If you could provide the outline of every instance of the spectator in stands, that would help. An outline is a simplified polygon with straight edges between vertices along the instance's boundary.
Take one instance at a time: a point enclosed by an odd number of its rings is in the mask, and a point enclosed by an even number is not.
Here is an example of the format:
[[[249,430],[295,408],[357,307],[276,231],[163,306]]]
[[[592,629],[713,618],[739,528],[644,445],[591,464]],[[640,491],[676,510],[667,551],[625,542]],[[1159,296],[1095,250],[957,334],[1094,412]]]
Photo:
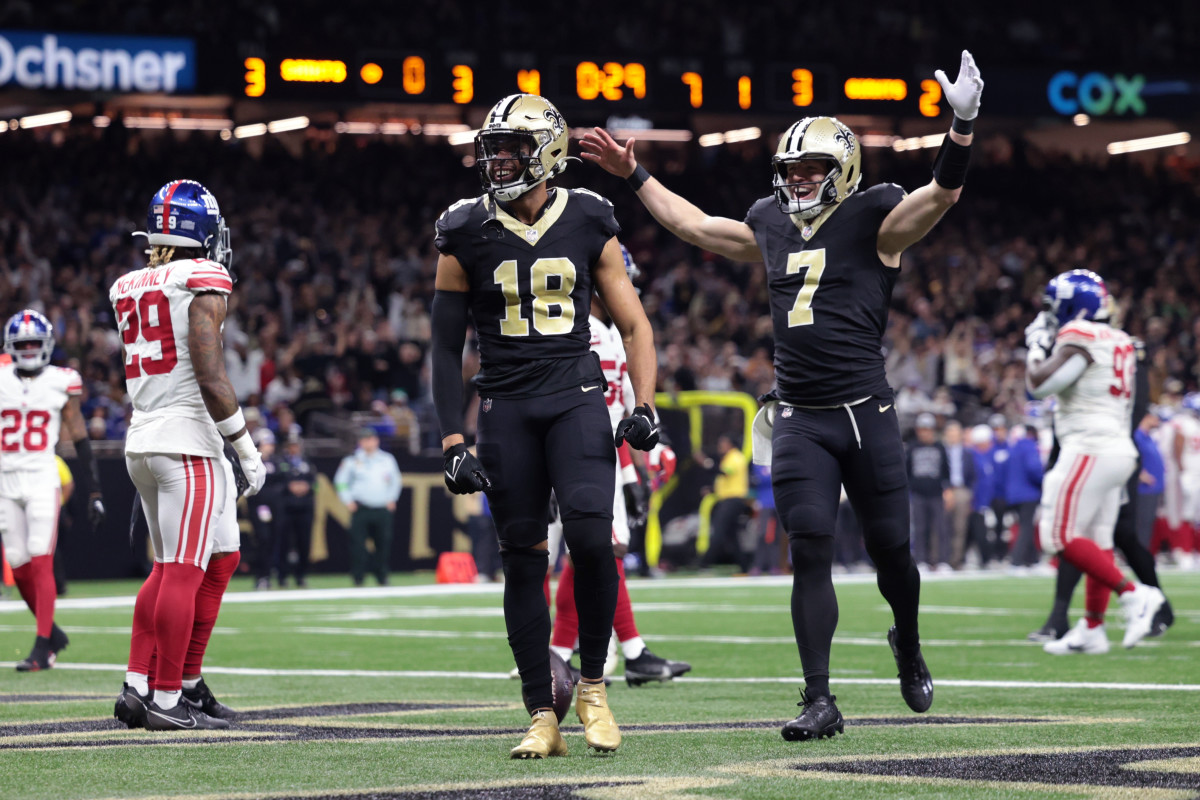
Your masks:
[[[1154,431],[1160,426],[1161,421],[1157,413],[1150,411],[1143,417],[1134,433],[1134,441],[1139,453],[1141,467],[1138,482],[1138,495],[1136,509],[1136,528],[1138,541],[1148,550],[1152,536],[1160,501],[1164,492],[1165,484],[1165,464],[1154,437]]]
[[[1005,494],[1007,503],[1016,512],[1018,528],[1017,535],[1010,552],[1010,562],[1012,567],[1018,570],[1024,570],[1035,565],[1040,558],[1034,535],[1034,517],[1041,499],[1041,486],[1043,475],[1043,464],[1038,443],[1039,430],[1034,426],[1029,425],[1016,428],[1016,438],[1009,452],[1005,481]]]
[[[933,414],[926,412],[918,416],[915,423],[916,441],[909,444],[906,455],[906,464],[910,491],[911,523],[910,539],[914,560],[922,570],[934,564],[943,567],[934,559],[949,557],[949,544],[944,513],[951,497],[949,465],[945,448],[937,439],[936,420]]]
[[[729,560],[736,564],[740,572],[748,572],[753,555],[744,548],[741,542],[741,527],[748,509],[747,502],[749,498],[749,462],[741,448],[736,447],[729,436],[723,435],[717,441],[718,463],[718,474],[714,481],[713,491],[716,501],[711,510],[709,547],[701,559],[701,567],[708,567]]]
[[[276,462],[277,475],[281,486],[278,502],[278,515],[274,531],[275,546],[274,550],[280,588],[284,588],[289,574],[293,577],[297,588],[307,588],[306,576],[308,571],[314,515],[316,482],[318,474],[314,466],[304,456],[302,439],[298,431],[292,430],[285,442],[284,453]]]
[[[981,424],[972,428],[970,436],[970,453],[974,467],[974,479],[971,485],[971,512],[968,518],[968,531],[964,557],[964,565],[970,564],[970,547],[975,546],[974,565],[986,569],[992,561],[1002,558],[1003,541],[995,538],[997,531],[993,502],[996,491],[995,467],[993,441],[993,431],[989,426]]]
[[[948,460],[950,497],[946,511],[945,523],[948,529],[946,538],[949,542],[949,555],[943,552],[938,554],[938,561],[948,562],[953,569],[962,569],[966,538],[968,518],[972,510],[972,486],[975,480],[975,461],[969,449],[964,446],[962,424],[952,420],[945,424],[943,431],[943,442]]]
[[[372,428],[364,428],[358,433],[358,450],[343,459],[336,473],[334,482],[339,496],[352,514],[349,536],[351,577],[355,586],[362,586],[368,566],[380,585],[387,585],[389,581],[391,545],[394,527],[393,515],[401,492],[401,474],[395,458],[389,453],[380,449],[378,434]],[[374,556],[369,560],[366,545],[368,537],[373,542]]]

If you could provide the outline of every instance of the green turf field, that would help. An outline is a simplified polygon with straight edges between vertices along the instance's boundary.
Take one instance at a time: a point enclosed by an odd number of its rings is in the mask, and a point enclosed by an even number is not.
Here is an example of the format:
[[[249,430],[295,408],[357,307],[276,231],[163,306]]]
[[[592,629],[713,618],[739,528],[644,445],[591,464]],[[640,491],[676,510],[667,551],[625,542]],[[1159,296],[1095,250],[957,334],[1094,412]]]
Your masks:
[[[533,798],[869,798],[1200,797],[1200,573],[1165,572],[1162,580],[1179,619],[1165,637],[1127,651],[1120,647],[1119,606],[1110,610],[1109,655],[1054,657],[1024,639],[1042,621],[1052,593],[1052,578],[988,573],[927,578],[923,588],[923,641],[937,691],[929,714],[911,714],[900,697],[885,635],[891,619],[870,575],[839,578],[840,621],[833,652],[833,688],[846,721],[846,734],[818,742],[787,743],[778,727],[795,714],[801,680],[788,611],[790,579],[672,579],[630,582],[639,628],[654,652],[695,665],[686,679],[634,689],[616,681],[608,694],[625,739],[615,755],[589,755],[573,711],[563,726],[570,756],[531,763],[507,758],[527,724],[518,682],[505,677],[511,666],[497,586],[441,587],[422,574],[387,589],[349,590],[343,577],[318,579],[308,591],[252,593],[241,577],[228,596],[209,649],[205,675],[220,699],[250,714],[230,731],[199,734],[128,731],[110,717],[124,674],[135,583],[74,583],[57,616],[72,640],[53,671],[20,675],[11,668],[32,643],[32,616],[12,597],[0,606],[0,798],[212,797]]]

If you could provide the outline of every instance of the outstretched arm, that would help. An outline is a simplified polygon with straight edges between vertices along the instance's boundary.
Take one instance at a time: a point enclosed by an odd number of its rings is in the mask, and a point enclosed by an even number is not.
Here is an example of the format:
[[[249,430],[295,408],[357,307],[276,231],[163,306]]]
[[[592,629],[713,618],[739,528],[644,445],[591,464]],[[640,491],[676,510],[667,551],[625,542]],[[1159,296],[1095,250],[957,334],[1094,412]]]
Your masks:
[[[903,199],[886,217],[878,233],[877,246],[880,259],[888,266],[899,267],[901,253],[925,236],[960,197],[973,139],[973,122],[978,113],[983,84],[979,71],[970,53],[964,50],[957,80],[952,85],[941,70],[934,72],[947,100],[954,110],[954,123],[935,160],[933,180]]]
[[[639,198],[658,222],[684,241],[736,261],[751,262],[763,260],[752,230],[745,223],[727,218],[710,216],[690,202],[668,189],[638,166],[634,153],[635,139],[629,138],[622,147],[603,129],[598,127],[581,138],[582,157],[595,163],[612,174],[628,179],[637,172],[643,182],[634,188]]]

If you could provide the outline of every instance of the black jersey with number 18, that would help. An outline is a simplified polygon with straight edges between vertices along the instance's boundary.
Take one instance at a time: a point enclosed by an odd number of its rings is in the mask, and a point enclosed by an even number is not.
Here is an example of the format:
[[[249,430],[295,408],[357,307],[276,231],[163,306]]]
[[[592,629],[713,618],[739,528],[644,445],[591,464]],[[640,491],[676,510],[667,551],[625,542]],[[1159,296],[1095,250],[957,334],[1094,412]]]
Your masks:
[[[878,258],[877,237],[882,221],[906,194],[896,184],[881,184],[851,195],[831,211],[807,223],[795,220],[779,209],[773,197],[761,199],[752,206],[744,222],[753,230],[767,270],[775,344],[775,367],[779,396],[785,403],[806,406],[836,405],[872,396],[887,389],[882,346],[890,300],[899,269],[886,267]]]
[[[591,351],[589,317],[593,284],[591,271],[607,242],[620,231],[610,201],[585,189],[553,189],[541,216],[531,226],[522,223],[487,196],[458,201],[437,220],[435,245],[441,253],[455,257],[466,272],[470,286],[470,307],[479,341],[481,364],[477,385],[481,396],[513,398],[546,394],[574,385],[588,385],[605,380],[597,358]]]

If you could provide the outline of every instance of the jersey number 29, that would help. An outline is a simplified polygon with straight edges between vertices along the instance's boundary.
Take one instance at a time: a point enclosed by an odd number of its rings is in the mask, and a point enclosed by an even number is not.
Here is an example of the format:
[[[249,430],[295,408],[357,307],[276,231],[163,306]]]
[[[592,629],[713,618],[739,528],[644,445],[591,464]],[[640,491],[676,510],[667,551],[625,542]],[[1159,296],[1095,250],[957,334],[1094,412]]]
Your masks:
[[[127,380],[149,375],[162,375],[171,372],[178,362],[169,301],[162,291],[155,290],[144,293],[140,298],[122,297],[117,300],[116,309],[120,318],[118,322],[122,330],[122,339],[126,347],[126,359],[125,372]],[[131,352],[131,348],[138,343],[139,335],[146,342],[160,342],[160,357],[143,357],[139,354]]]

